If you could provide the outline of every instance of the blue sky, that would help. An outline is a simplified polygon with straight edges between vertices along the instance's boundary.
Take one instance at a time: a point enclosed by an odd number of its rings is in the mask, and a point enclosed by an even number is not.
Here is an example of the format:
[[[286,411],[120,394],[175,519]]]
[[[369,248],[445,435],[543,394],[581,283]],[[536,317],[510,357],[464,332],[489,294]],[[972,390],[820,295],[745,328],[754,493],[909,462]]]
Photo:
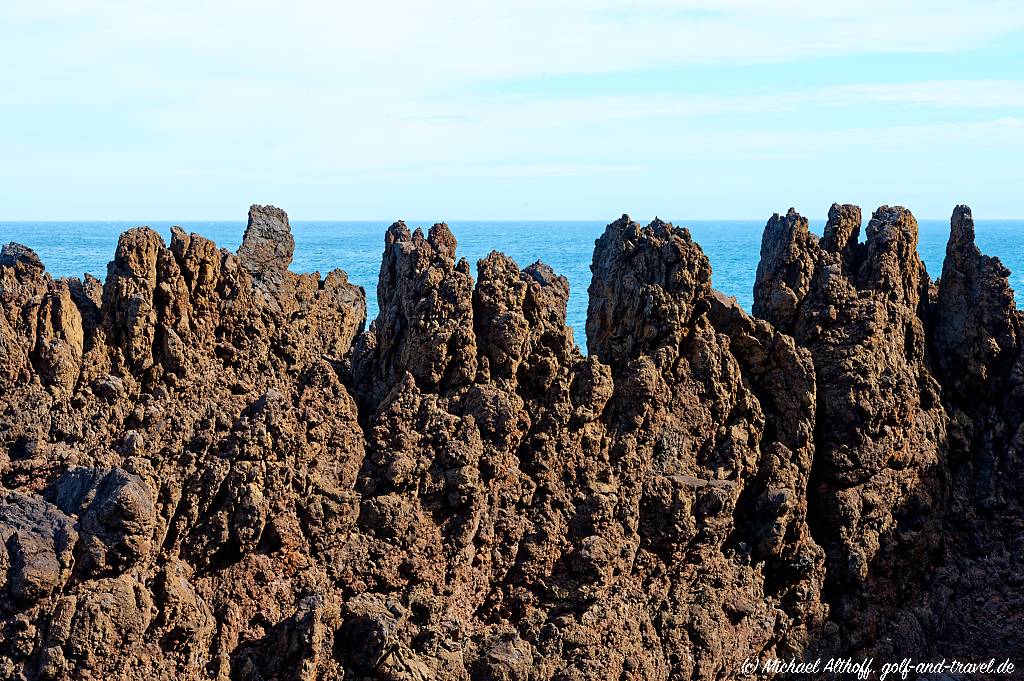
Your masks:
[[[978,218],[1024,218],[1024,4],[1015,1],[913,2],[548,0],[357,3],[341,2],[42,0],[26,3],[1,0],[0,51],[4,73],[0,100],[0,219],[242,219],[250,202],[280,204],[295,219],[612,219],[622,213],[679,218],[762,218],[791,206],[819,219],[833,201],[906,205],[922,218],[948,217],[954,203],[969,202]]]

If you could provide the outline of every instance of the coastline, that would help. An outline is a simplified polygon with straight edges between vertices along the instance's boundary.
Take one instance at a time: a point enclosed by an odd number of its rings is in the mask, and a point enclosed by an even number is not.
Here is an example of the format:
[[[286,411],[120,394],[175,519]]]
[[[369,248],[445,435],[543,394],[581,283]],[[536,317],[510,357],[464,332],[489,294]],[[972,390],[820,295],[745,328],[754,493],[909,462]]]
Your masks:
[[[425,232],[396,223],[387,230],[377,294],[381,313],[367,326],[365,292],[338,269],[323,277],[290,272],[295,245],[285,212],[255,205],[237,254],[177,229],[169,244],[146,227],[123,234],[105,280],[54,280],[33,252],[8,245],[0,256],[3,434],[8,456],[1,460],[0,536],[14,545],[3,606],[5,672],[59,678],[90,673],[140,678],[175,670],[179,678],[282,678],[300,668],[304,678],[378,674],[386,678],[738,678],[750,657],[1009,657],[1024,647],[1024,574],[1015,559],[1024,543],[1019,435],[1024,425],[1024,321],[1001,263],[978,252],[970,210],[960,205],[953,214],[941,281],[931,281],[917,252],[917,224],[908,210],[884,206],[874,213],[861,242],[859,208],[834,205],[820,240],[796,212],[772,217],[764,231],[751,314],[711,287],[712,264],[688,231],[657,220],[644,227],[624,217],[608,225],[594,248],[586,330],[591,355],[582,356],[566,323],[568,281],[540,262],[525,268],[496,251],[471,268],[445,224]]]

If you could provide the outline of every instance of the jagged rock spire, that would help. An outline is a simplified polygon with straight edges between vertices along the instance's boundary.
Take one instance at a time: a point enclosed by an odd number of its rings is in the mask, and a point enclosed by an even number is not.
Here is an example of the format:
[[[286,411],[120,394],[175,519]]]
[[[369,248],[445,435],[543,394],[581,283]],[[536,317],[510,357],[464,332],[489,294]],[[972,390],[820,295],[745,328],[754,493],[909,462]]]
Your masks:
[[[396,222],[385,234],[377,320],[364,332],[365,294],[338,269],[325,276],[289,272],[294,243],[283,211],[255,205],[237,255],[177,228],[168,246],[147,227],[124,233],[105,281],[52,280],[32,251],[9,244],[0,254],[0,670],[25,678],[149,677],[485,679],[733,679],[747,658],[824,656],[1001,657],[1020,649],[1024,598],[1020,568],[1024,411],[1021,323],[1003,265],[978,253],[967,207],[954,211],[943,281],[932,286],[916,253],[917,224],[905,208],[875,210],[859,244],[860,209],[834,205],[820,243],[794,210],[768,221],[755,301],[761,320],[712,288],[710,263],[688,232],[657,219],[644,228],[622,216],[596,242],[587,329],[592,355],[582,357],[564,320],[569,283],[542,262],[523,268],[496,251],[478,263],[476,284],[445,224],[424,232]]]
[[[645,228],[624,216],[610,224],[595,245],[586,329],[589,348],[601,361],[615,366],[643,353],[652,353],[660,343],[676,340],[695,316],[707,310],[703,302],[711,288],[711,269],[707,258],[687,230],[656,219]]]

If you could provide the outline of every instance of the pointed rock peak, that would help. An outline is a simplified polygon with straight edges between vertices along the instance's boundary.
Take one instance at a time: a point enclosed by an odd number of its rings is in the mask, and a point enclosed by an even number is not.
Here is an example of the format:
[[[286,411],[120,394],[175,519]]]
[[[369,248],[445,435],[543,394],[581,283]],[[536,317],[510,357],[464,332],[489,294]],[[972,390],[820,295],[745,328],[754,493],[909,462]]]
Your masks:
[[[0,250],[0,266],[7,267],[13,267],[22,266],[34,270],[43,271],[44,265],[34,250],[19,243],[11,242],[4,245]]]
[[[766,235],[769,231],[774,234],[783,234],[808,233],[808,220],[791,207],[783,217],[778,213],[773,214],[766,226]]]
[[[121,234],[115,253],[114,260],[108,264],[108,275],[122,275],[150,279],[155,283],[157,258],[160,250],[164,244],[162,237],[148,226],[141,226],[130,229]]]
[[[871,289],[899,301],[912,308],[917,306],[923,281],[927,280],[928,276],[917,252],[918,226],[914,217],[908,209],[898,206],[881,206],[873,215],[865,230],[867,239],[864,249],[864,259],[859,271],[858,288]]]
[[[606,227],[606,233],[613,232],[621,233],[631,228],[634,232],[639,230],[639,225],[631,220],[630,216],[624,212],[620,218],[610,223]]]
[[[859,240],[862,219],[861,210],[857,205],[833,203],[830,209],[821,244],[822,248],[827,251],[837,253],[846,253],[856,246]]]
[[[188,249],[190,238],[188,234],[179,226],[171,226],[171,250],[178,257]]]
[[[403,242],[411,240],[412,236],[405,222],[400,220],[390,225],[387,230],[385,236],[385,244],[388,245],[399,242]]]
[[[1010,372],[1008,363],[1019,357],[1021,343],[1021,320],[1009,281],[1010,271],[995,257],[983,255],[975,243],[974,225],[970,207],[957,205],[951,217],[951,228],[941,275],[935,315],[934,340],[936,361],[946,383],[954,387],[954,398],[983,401],[983,396],[1004,382]]]
[[[950,235],[947,242],[946,255],[943,265],[942,278],[943,282],[948,279],[952,282],[952,278],[958,274],[973,275],[982,265],[983,261],[990,261],[999,262],[994,258],[985,258],[975,243],[975,230],[971,209],[965,205],[957,205],[954,210],[951,219]],[[952,283],[945,288],[952,290]],[[1003,269],[1000,262],[999,269]]]
[[[519,268],[515,261],[509,256],[497,250],[492,249],[486,257],[477,261],[477,267],[478,275],[481,279],[485,277],[484,272],[500,272],[506,275],[513,275],[519,272]]]
[[[767,320],[786,333],[791,333],[801,303],[808,293],[815,268],[820,255],[816,236],[809,231],[808,220],[791,208],[784,217],[776,212],[768,221],[765,227],[760,248],[760,258],[755,276],[754,295],[752,310],[754,316]]]
[[[973,228],[973,217],[971,208],[965,204],[959,204],[954,209],[952,219],[954,222],[969,221]]]
[[[833,203],[829,210],[829,217],[830,221],[850,221],[859,223],[862,217],[862,212],[860,207],[854,204],[845,204]]]
[[[970,207],[962,204],[955,207],[951,219],[951,226],[950,235],[947,245],[947,255],[954,258],[968,256],[975,259],[981,253],[975,244],[975,234],[974,223]]]
[[[645,229],[625,218],[610,225],[596,243],[591,269],[593,276],[589,290],[588,316],[586,325],[588,346],[604,363],[621,363],[640,355],[652,353],[660,347],[676,345],[701,313],[700,301],[711,291],[711,268],[707,257],[685,229],[669,228],[660,220]]]
[[[790,263],[800,258],[802,253],[817,242],[817,237],[810,233],[808,220],[791,208],[784,217],[776,212],[768,221],[763,232],[760,254],[759,272],[766,273],[766,268],[773,269],[780,263]]]
[[[435,249],[439,254],[449,259],[454,259],[457,246],[457,242],[454,236],[448,227],[446,223],[436,223],[430,229],[428,235],[428,241]]]
[[[761,265],[776,261],[790,261],[797,257],[797,252],[805,249],[813,242],[817,242],[817,237],[810,233],[808,220],[791,207],[784,217],[776,212],[766,224],[762,239],[761,250]]]
[[[918,226],[916,220],[910,211],[904,207],[882,205],[874,212],[866,230],[866,235],[869,246],[872,242],[880,242],[884,243],[894,239],[909,240],[916,246],[918,235]]]
[[[623,214],[620,218],[608,224],[603,234],[599,239],[608,239],[626,242],[631,242],[639,237],[643,230],[641,225],[631,220],[628,214]]]
[[[282,210],[273,206],[252,205],[249,210],[248,222],[243,241],[237,252],[240,262],[253,274],[274,270],[286,270],[291,263],[294,251],[294,239],[291,233],[287,214]]]
[[[555,285],[559,285],[568,291],[568,280],[564,277],[559,275],[548,265],[538,260],[523,270],[524,274],[544,287]]]
[[[667,236],[673,233],[675,229],[672,223],[664,221],[657,217],[655,217],[653,221],[648,225],[647,229],[658,235]]]

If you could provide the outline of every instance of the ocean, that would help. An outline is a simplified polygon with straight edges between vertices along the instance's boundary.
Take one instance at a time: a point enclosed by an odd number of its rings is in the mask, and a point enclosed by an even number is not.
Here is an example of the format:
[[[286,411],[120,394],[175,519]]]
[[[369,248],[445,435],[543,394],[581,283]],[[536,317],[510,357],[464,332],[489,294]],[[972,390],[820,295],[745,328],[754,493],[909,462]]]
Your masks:
[[[540,259],[569,280],[571,291],[567,314],[578,344],[585,348],[585,324],[591,259],[595,240],[604,231],[605,221],[458,221],[448,223],[458,241],[458,254],[468,259],[475,275],[475,262],[496,249],[514,258],[522,268]],[[186,231],[198,233],[233,251],[241,244],[245,221],[196,221],[180,223],[152,221],[144,222],[0,222],[0,243],[19,242],[37,251],[52,276],[81,276],[86,272],[103,279],[121,231],[146,223],[168,239],[171,224],[180,224]],[[323,221],[292,221],[296,247],[292,270],[298,272],[319,271],[322,275],[334,268],[346,270],[351,281],[366,288],[369,320],[377,315],[376,287],[387,222]],[[735,298],[749,311],[764,224],[764,220],[673,220],[674,224],[688,227],[711,261],[714,287]],[[977,243],[985,254],[998,256],[1011,271],[1011,283],[1017,291],[1024,290],[1024,220],[980,220],[976,222]],[[940,275],[949,229],[948,220],[919,220],[919,252],[933,280]],[[431,226],[429,221],[408,221],[409,228]],[[820,234],[825,221],[812,221],[811,229]]]

